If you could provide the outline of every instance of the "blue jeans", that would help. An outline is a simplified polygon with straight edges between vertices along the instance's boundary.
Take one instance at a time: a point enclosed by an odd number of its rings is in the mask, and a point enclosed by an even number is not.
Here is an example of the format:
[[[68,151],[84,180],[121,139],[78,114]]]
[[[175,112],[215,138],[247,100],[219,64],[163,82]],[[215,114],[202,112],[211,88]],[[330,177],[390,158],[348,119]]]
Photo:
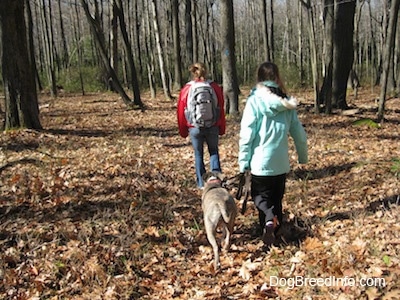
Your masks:
[[[215,126],[208,128],[189,128],[189,133],[192,143],[194,149],[195,159],[196,181],[198,187],[203,187],[203,182],[202,175],[206,172],[204,162],[204,143],[208,144],[207,145],[210,158],[210,171],[221,172],[220,162],[219,155],[218,147],[219,139],[219,128]]]

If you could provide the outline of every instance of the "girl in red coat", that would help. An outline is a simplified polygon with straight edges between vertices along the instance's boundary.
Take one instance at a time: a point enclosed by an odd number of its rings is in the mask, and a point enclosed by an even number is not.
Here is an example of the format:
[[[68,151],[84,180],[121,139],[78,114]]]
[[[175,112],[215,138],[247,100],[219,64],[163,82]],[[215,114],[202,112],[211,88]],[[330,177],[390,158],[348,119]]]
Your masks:
[[[196,181],[199,188],[203,187],[202,175],[206,172],[204,162],[204,143],[206,143],[210,157],[210,171],[221,172],[218,146],[219,142],[219,136],[225,134],[226,123],[224,109],[224,101],[222,89],[216,82],[206,80],[207,72],[204,63],[195,63],[188,68],[192,75],[192,80],[185,85],[181,90],[178,101],[178,105],[177,114],[179,130],[180,135],[185,138],[189,135],[194,149],[195,159]],[[188,97],[191,86],[196,82],[209,82],[215,93],[217,98],[219,111],[218,118],[214,124],[210,127],[199,127],[189,123],[185,114],[188,104]]]

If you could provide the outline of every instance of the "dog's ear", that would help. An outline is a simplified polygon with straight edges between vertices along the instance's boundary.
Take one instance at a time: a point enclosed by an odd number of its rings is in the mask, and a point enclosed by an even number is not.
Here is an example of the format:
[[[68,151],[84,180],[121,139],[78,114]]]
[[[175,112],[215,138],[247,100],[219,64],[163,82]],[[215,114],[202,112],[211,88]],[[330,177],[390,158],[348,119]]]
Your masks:
[[[213,176],[215,175],[211,172],[207,172],[202,175],[203,182],[207,182],[208,179],[212,176]]]

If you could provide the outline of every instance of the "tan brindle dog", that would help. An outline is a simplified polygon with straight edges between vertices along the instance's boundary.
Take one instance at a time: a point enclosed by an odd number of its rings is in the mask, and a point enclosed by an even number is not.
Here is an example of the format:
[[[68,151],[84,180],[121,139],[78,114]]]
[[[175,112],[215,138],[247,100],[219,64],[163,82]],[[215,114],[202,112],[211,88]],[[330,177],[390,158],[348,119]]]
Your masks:
[[[237,214],[237,210],[235,202],[233,198],[227,190],[222,186],[223,180],[221,173],[213,172],[204,174],[203,178],[204,182],[204,187],[202,195],[202,206],[205,228],[208,240],[212,247],[214,255],[214,269],[218,270],[220,265],[219,258],[219,248],[216,239],[216,229],[219,224],[222,227],[223,233],[221,244],[221,248],[226,251],[229,250],[231,237],[233,230],[235,218]]]

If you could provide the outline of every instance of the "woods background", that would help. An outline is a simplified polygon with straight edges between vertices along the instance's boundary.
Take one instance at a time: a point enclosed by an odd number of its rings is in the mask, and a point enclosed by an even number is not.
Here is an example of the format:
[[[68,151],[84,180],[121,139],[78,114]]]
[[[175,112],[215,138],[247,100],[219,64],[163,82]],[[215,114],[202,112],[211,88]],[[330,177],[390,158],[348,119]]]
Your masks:
[[[205,62],[213,79],[223,84],[228,114],[238,113],[238,103],[239,86],[254,84],[256,66],[266,60],[274,61],[279,65],[290,88],[314,88],[316,112],[331,113],[333,108],[347,109],[346,93],[349,78],[350,86],[356,90],[359,85],[383,86],[378,115],[379,120],[383,118],[384,104],[387,92],[391,95],[399,92],[400,58],[400,34],[396,29],[398,21],[399,0],[384,1],[374,0],[301,0],[297,1],[269,0],[251,1],[239,0],[231,1],[199,0],[131,1],[47,0],[19,1],[0,1],[2,26],[3,79],[6,88],[5,107],[12,107],[7,102],[20,97],[7,82],[23,81],[27,87],[27,80],[9,74],[7,66],[25,57],[18,51],[26,51],[26,61],[19,64],[23,68],[31,67],[30,79],[34,78],[39,90],[48,90],[54,98],[61,89],[70,92],[85,92],[109,89],[118,92],[127,105],[133,104],[143,108],[140,92],[149,88],[154,98],[158,89],[162,89],[166,98],[170,99],[188,79],[187,66],[196,61]],[[7,109],[12,112],[5,117],[5,127],[40,127],[38,120],[22,121],[15,118],[17,109]],[[32,107],[27,114],[32,118],[37,111]],[[26,26],[11,26],[25,20]],[[16,36],[15,42],[11,42],[10,36]],[[134,95],[128,96],[127,91],[131,91]]]

